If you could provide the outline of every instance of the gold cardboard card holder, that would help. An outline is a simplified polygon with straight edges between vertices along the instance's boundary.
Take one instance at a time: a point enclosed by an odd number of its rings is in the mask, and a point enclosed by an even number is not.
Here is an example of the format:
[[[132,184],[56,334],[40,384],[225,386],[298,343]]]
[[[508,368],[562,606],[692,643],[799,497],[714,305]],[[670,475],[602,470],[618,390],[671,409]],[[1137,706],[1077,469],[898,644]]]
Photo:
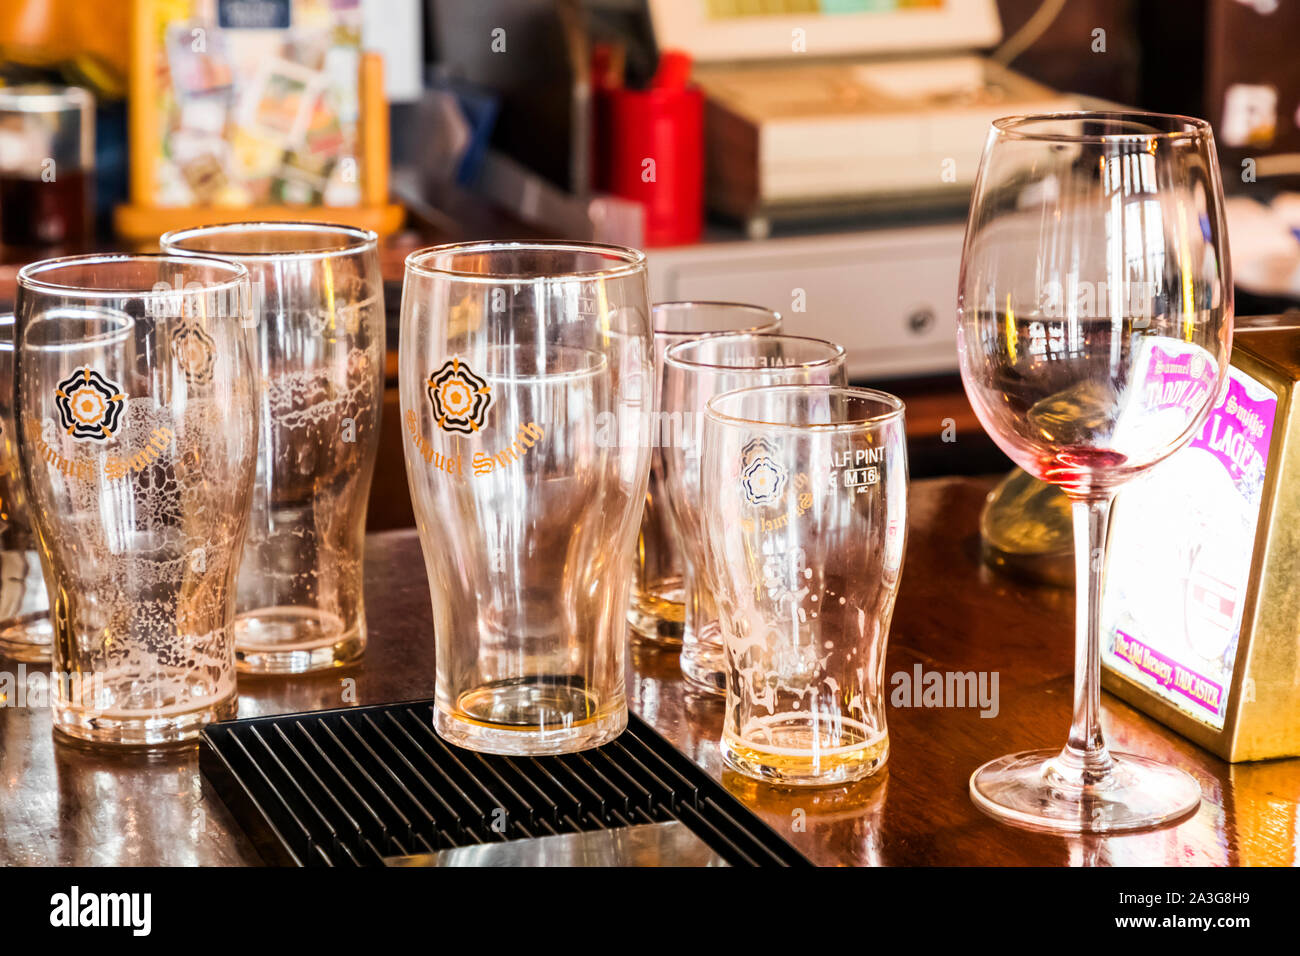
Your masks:
[[[1230,762],[1300,755],[1300,417],[1294,400],[1300,375],[1300,328],[1278,327],[1239,332],[1234,343],[1229,384],[1200,434],[1189,446],[1126,487],[1117,498],[1112,518],[1102,615],[1103,687]]]

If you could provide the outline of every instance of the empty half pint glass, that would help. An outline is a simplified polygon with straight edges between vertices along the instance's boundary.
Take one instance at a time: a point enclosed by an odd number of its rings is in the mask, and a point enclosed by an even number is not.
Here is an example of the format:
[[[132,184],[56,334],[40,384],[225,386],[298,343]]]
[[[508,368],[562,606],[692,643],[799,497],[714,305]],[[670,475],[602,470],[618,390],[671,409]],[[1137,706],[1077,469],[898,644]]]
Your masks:
[[[408,478],[431,588],[437,659],[435,727],[446,740],[475,750],[524,755],[575,751],[605,743],[626,725],[624,669],[632,547],[645,498],[650,451],[651,345],[644,256],[634,250],[591,244],[476,243],[430,248],[408,257],[402,307],[399,369],[403,434]]]
[[[34,263],[18,273],[16,407],[20,460],[48,591],[54,632],[52,698],[56,731],[95,743],[150,746],[192,739],[207,722],[235,714],[236,686],[232,622],[235,574],[248,518],[257,446],[253,375],[243,327],[251,323],[247,270],[223,259],[156,256],[88,256]]]
[[[722,746],[725,764],[744,774],[776,784],[811,785],[846,783],[875,772],[886,760],[888,749],[883,681],[886,643],[905,548],[907,469],[902,403],[892,396],[868,389],[815,386],[780,386],[733,391],[710,400],[706,417],[702,472],[707,577],[717,603],[726,652],[727,690]]]
[[[738,333],[712,336],[675,345],[666,352],[660,412],[659,453],[663,468],[668,509],[677,540],[681,542],[686,574],[686,611],[680,665],[684,676],[694,689],[720,695],[725,692],[725,656],[713,595],[703,580],[704,540],[701,489],[701,455],[706,402],[716,394],[750,386],[788,384],[845,384],[845,349],[825,340],[795,336]]]
[[[237,261],[249,269],[255,318],[253,360],[258,380],[258,464],[250,522],[238,579],[236,647],[239,670],[260,673],[299,673],[346,665],[360,657],[367,641],[362,584],[366,511],[378,446],[385,359],[385,314],[376,234],[352,227],[317,223],[259,222],[210,226],[169,233],[160,240],[165,252],[219,256]]]
[[[668,514],[664,484],[663,450],[655,439],[645,508],[633,557],[634,576],[629,621],[636,636],[653,644],[680,646],[685,616],[685,576],[681,549]],[[656,422],[677,413],[663,412],[661,401],[665,352],[671,346],[706,335],[733,332],[775,333],[781,330],[781,315],[760,306],[726,302],[677,301],[658,303],[652,309]],[[652,440],[662,431],[652,423]]]

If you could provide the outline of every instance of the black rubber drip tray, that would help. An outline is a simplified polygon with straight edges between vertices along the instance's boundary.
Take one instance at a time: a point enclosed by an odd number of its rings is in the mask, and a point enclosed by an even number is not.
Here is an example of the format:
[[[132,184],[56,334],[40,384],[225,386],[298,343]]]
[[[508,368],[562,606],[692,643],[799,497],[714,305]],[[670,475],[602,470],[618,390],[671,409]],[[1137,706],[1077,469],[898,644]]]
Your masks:
[[[448,745],[432,729],[433,701],[425,700],[215,723],[204,730],[200,743],[200,769],[268,862],[295,865],[381,865],[385,857],[406,856],[486,843],[678,820],[732,866],[809,865],[809,861],[702,770],[636,716],[618,740],[584,753],[536,758],[485,755]]]

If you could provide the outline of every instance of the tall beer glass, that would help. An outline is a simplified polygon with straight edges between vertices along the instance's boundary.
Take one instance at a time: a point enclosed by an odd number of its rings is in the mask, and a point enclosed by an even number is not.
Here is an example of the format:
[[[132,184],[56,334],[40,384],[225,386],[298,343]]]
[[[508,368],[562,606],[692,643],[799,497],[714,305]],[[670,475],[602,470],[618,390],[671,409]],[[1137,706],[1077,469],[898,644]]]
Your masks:
[[[50,600],[54,634],[53,673],[54,727],[64,735],[96,743],[149,746],[192,739],[209,720],[234,716],[236,695],[233,624],[234,579],[248,518],[256,451],[254,380],[243,327],[251,323],[247,270],[235,263],[214,259],[160,256],[86,256],[35,263],[19,271],[17,301],[16,416],[20,458]]]
[[[240,569],[237,599],[236,650],[241,671],[296,674],[344,665],[360,657],[367,642],[362,579],[366,510],[378,447],[385,359],[385,315],[376,234],[353,227],[315,223],[261,222],[211,226],[169,233],[161,239],[164,251],[219,256],[237,261],[249,269],[255,314],[253,361],[260,381],[258,471],[249,530]]]
[[[474,243],[425,249],[408,257],[403,300],[399,372],[407,473],[431,587],[437,646],[435,729],[447,740],[472,749],[507,754],[562,753],[596,746],[615,737],[626,724],[624,666],[631,567],[628,559],[644,504],[650,455],[651,339],[644,256],[632,249],[581,243]]]

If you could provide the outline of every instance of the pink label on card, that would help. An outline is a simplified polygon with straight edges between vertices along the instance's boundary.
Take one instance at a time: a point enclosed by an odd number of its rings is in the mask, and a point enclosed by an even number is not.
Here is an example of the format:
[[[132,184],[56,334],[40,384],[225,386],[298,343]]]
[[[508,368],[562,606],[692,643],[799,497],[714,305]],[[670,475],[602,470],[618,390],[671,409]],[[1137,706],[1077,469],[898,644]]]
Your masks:
[[[1113,651],[1114,655],[1128,661],[1141,671],[1155,678],[1157,683],[1166,690],[1179,694],[1194,704],[1215,714],[1219,712],[1223,698],[1223,688],[1219,685],[1138,641],[1122,631],[1117,631]]]
[[[1254,399],[1247,393],[1246,386],[1235,378],[1230,378],[1223,399],[1216,405],[1200,435],[1190,443],[1190,447],[1203,449],[1214,455],[1234,481],[1262,481],[1268,455],[1277,403],[1275,398]]]

